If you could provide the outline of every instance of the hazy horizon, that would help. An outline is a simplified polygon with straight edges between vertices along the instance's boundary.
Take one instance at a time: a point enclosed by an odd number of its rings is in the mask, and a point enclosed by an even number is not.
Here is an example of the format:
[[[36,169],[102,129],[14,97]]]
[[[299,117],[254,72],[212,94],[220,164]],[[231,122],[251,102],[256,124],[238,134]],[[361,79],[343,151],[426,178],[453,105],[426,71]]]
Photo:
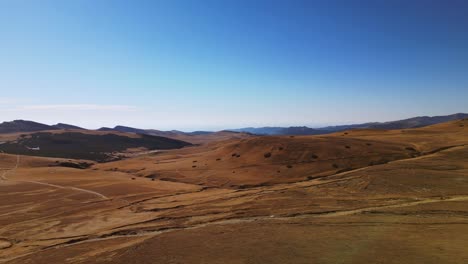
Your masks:
[[[417,1],[362,1],[359,5],[340,1],[205,1],[201,4],[197,1],[90,1],[50,1],[3,1],[0,5],[0,29],[2,33],[0,71],[0,108],[3,120],[25,119],[48,124],[63,122],[89,128],[120,125],[143,128],[190,131],[272,126],[320,126],[397,120],[418,116],[445,115],[468,111],[468,64],[467,3],[462,1],[439,2]]]
[[[195,129],[182,129],[170,128],[148,127],[139,127],[123,124],[125,123],[119,123],[107,125],[103,125],[94,127],[88,127],[77,124],[64,121],[56,122],[40,122],[36,120],[30,120],[21,118],[10,120],[0,120],[0,122],[9,122],[17,120],[31,121],[41,123],[48,125],[55,125],[60,123],[64,124],[77,126],[81,127],[85,129],[95,130],[106,127],[109,128],[113,128],[116,126],[123,126],[141,129],[151,129],[167,131],[174,130],[185,132],[206,131],[220,131],[225,130],[246,128],[279,127],[301,127],[305,126],[311,128],[322,128],[330,126],[353,125],[358,124],[378,122],[381,123],[393,121],[397,121],[417,117],[427,116],[429,115],[421,115],[419,116],[415,116],[407,117],[399,119],[385,120],[374,120],[363,122],[340,122],[334,123],[312,124],[298,124],[294,125],[288,124],[281,124],[250,126],[224,127],[220,127],[212,126],[212,129],[207,128]],[[428,117],[449,115],[458,114],[466,114],[468,113],[456,112],[458,113],[453,113],[437,115],[430,115]]]

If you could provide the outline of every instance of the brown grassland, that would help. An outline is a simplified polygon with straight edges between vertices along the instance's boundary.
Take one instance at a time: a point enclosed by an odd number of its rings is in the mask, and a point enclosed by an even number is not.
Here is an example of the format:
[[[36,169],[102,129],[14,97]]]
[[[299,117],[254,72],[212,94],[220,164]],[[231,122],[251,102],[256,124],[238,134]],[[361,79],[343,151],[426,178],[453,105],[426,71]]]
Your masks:
[[[209,140],[201,136],[192,142],[200,145],[152,153],[148,153],[113,162],[97,163],[86,169],[79,169],[53,166],[61,159],[0,154],[0,263],[248,263],[468,263],[468,119],[415,129],[397,130],[355,130],[320,136],[260,136],[238,135],[230,138],[228,133],[223,133],[218,140]]]

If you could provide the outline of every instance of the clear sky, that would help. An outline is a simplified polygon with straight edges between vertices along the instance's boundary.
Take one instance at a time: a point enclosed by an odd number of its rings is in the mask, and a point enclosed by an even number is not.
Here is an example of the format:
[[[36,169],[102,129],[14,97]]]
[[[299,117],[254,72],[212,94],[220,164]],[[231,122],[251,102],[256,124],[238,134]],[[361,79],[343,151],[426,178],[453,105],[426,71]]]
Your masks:
[[[29,0],[2,0],[0,6],[0,120],[25,119],[48,123],[64,122],[92,128],[119,124],[144,128],[192,130],[235,128],[249,126],[345,124],[370,121],[386,121],[422,115],[440,115],[468,111],[468,1],[396,1],[365,1],[217,0],[185,1],[169,0],[133,1],[79,0],[67,1]]]

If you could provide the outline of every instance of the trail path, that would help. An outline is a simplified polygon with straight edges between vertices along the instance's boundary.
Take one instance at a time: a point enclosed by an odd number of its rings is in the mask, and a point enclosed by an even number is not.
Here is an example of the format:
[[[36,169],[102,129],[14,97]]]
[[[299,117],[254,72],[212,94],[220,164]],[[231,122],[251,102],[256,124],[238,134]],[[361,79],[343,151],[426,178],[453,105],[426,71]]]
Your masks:
[[[15,163],[14,167],[6,169],[2,169],[4,170],[2,174],[3,175],[0,175],[1,180],[6,181],[8,180],[7,175],[9,173],[13,172],[18,168],[20,160],[20,155],[17,155],[16,164]]]
[[[22,182],[36,184],[52,187],[62,189],[68,189],[83,192],[87,193],[92,194],[99,197],[103,199],[109,199],[108,197],[98,192],[93,191],[85,189],[69,186],[65,186],[47,183],[43,182],[35,181],[19,181]]]
[[[92,194],[106,200],[110,198],[98,192],[93,191],[76,187],[69,186],[65,186],[47,183],[43,182],[35,181],[29,181],[17,180],[17,182],[20,182],[29,183],[47,186],[62,189],[67,189]],[[20,155],[17,155],[16,163],[13,168],[5,169],[3,172],[0,176],[0,179],[4,181],[10,181],[7,176],[8,174],[12,174],[18,168],[20,161]]]

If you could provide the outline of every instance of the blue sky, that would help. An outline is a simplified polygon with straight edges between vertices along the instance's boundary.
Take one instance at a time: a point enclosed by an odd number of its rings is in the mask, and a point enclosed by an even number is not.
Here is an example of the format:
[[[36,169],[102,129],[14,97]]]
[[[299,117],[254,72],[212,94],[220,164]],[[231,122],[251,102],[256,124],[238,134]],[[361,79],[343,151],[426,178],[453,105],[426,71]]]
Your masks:
[[[301,125],[317,126],[321,125],[393,120],[421,115],[440,115],[468,111],[468,21],[466,1],[275,1],[208,0],[204,1],[110,1],[76,0],[72,1],[6,0],[0,2],[0,108],[2,120],[27,119],[48,123],[65,122],[92,128],[119,124],[146,128],[191,130],[206,129],[212,130],[250,126]]]

